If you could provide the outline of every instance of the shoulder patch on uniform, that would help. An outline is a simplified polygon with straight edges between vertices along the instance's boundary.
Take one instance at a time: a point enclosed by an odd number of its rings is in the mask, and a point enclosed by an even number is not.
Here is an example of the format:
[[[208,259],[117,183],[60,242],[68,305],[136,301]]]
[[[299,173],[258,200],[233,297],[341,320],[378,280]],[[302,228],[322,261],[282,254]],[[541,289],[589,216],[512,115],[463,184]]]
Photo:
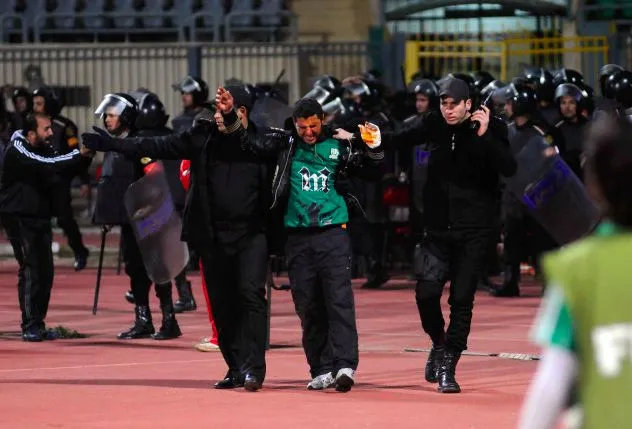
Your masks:
[[[554,141],[552,136],[548,134],[547,133],[544,137],[544,138],[549,145],[552,145]]]
[[[75,133],[72,127],[66,126],[65,132],[68,137],[71,137],[75,135]]]
[[[141,164],[146,165],[152,162],[153,160],[151,158],[147,157],[144,157],[140,159]]]

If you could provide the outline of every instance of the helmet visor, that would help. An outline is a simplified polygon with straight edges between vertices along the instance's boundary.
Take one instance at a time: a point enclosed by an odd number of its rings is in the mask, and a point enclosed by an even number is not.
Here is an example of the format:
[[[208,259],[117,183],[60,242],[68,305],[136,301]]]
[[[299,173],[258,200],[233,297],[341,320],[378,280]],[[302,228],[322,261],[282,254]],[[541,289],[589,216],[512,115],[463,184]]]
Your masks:
[[[330,92],[327,90],[321,87],[313,87],[303,98],[313,99],[317,101],[322,105],[323,105],[326,99],[330,96]]]
[[[102,118],[104,115],[109,114],[117,116],[120,116],[126,108],[134,108],[133,104],[129,101],[124,98],[114,94],[107,94],[101,103],[97,108],[94,113]]]
[[[173,91],[180,91],[181,93],[185,93],[202,92],[202,89],[199,83],[191,76],[187,76],[180,81],[172,85]]]

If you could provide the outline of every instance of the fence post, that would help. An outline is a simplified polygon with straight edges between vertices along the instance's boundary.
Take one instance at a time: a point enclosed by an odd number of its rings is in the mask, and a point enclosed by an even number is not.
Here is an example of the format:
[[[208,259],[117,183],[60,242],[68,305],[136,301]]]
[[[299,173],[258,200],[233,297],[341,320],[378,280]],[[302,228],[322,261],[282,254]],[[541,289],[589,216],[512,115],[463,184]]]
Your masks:
[[[418,41],[410,40],[406,42],[405,53],[405,74],[404,72],[406,83],[404,84],[408,84],[414,74],[419,71],[419,54],[420,44]]]
[[[188,74],[192,76],[202,77],[202,46],[196,45],[188,48],[187,56],[188,66]]]

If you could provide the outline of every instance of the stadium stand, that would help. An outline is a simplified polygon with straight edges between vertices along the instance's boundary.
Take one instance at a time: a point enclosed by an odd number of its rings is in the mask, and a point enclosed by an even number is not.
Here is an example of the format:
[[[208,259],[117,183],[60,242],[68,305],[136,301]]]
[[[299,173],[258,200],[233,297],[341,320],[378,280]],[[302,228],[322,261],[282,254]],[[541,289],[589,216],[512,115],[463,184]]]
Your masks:
[[[296,15],[289,10],[284,0],[1,0],[0,5],[0,25],[3,43],[70,43],[99,41],[112,42],[123,40],[134,42],[150,41],[157,42],[190,41],[234,41],[238,38],[250,40],[280,41],[297,40]]]

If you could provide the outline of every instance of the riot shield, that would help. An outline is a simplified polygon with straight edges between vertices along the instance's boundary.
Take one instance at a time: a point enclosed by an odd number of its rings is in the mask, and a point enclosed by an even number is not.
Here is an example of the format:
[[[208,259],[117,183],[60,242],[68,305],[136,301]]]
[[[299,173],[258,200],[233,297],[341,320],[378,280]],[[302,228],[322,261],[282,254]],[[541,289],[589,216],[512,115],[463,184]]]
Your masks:
[[[270,127],[283,128],[286,120],[292,116],[293,108],[275,99],[268,97],[263,97],[255,101],[251,112],[250,119],[259,128]]]
[[[148,274],[152,281],[157,284],[169,282],[177,276],[185,267],[189,259],[188,250],[186,244],[180,240],[182,225],[181,219],[175,209],[163,163],[158,162],[154,168],[142,178],[130,185],[124,197],[125,206]]]
[[[524,204],[531,215],[551,236],[560,245],[564,245],[576,240],[591,232],[599,220],[599,210],[586,193],[584,186],[570,168],[559,155],[554,147],[548,145],[542,137],[538,136],[530,140],[516,155],[518,167],[516,174],[507,180],[508,189]]]

